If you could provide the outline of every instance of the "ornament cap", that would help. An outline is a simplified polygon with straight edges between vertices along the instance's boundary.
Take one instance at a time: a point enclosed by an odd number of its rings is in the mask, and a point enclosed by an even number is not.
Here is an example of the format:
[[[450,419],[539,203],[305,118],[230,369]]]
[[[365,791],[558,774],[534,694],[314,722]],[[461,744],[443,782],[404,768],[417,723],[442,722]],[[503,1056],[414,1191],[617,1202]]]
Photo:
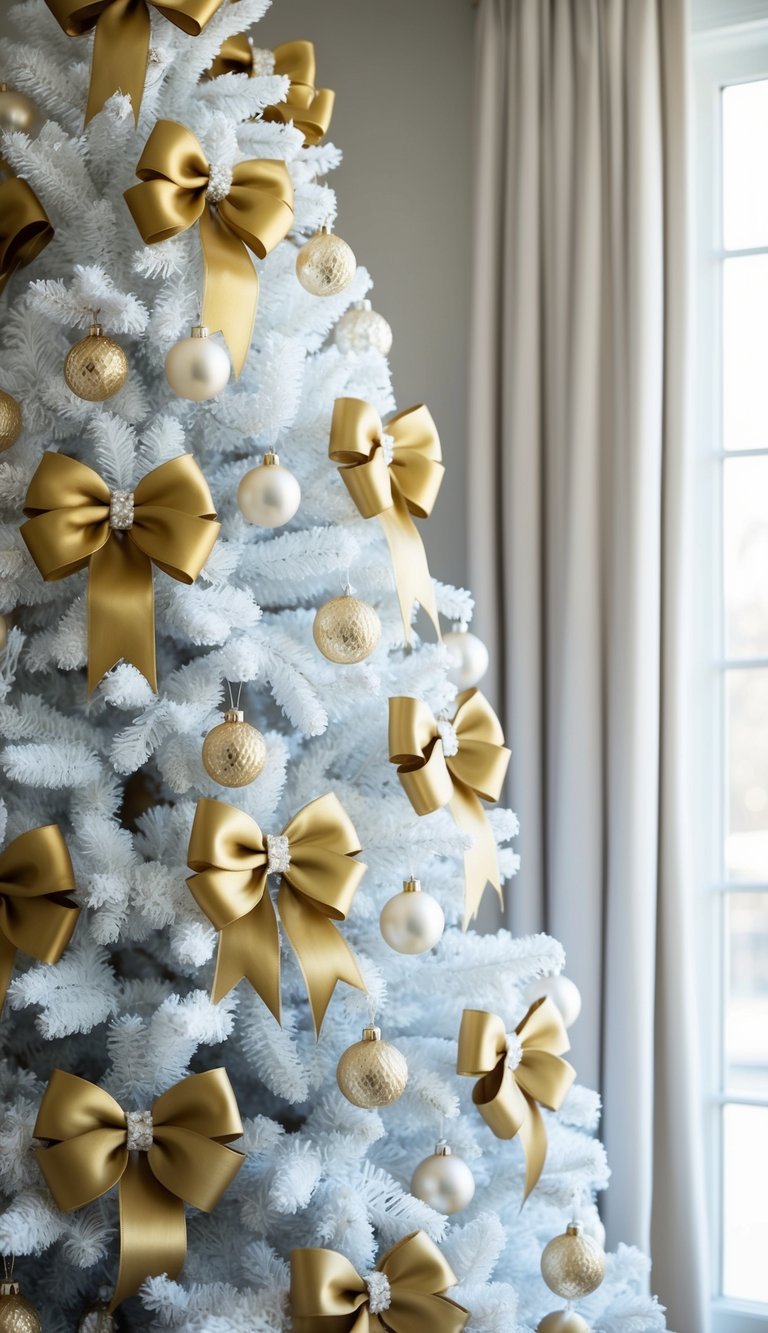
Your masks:
[[[362,1041],[373,1042],[381,1040],[381,1029],[376,1026],[366,1026],[362,1032]]]
[[[262,465],[269,467],[275,466],[275,467],[279,466],[280,462],[278,454],[271,450],[265,453],[262,460]]]
[[[230,708],[225,711],[224,717],[225,723],[244,723],[244,711],[236,708]]]
[[[209,331],[208,327],[202,324],[192,326],[190,336],[193,338],[204,339],[209,336]]]
[[[104,336],[104,326],[98,322],[94,322],[89,326],[88,335],[94,337],[100,337]]]
[[[579,1221],[573,1220],[568,1223],[565,1234],[569,1236],[580,1236],[584,1233],[583,1223]]]
[[[354,303],[354,308],[356,309],[370,312],[372,309],[372,303],[370,299],[366,298]]]
[[[414,877],[410,877],[403,881],[403,893],[416,893],[421,892],[421,884],[419,879]]]
[[[436,1143],[434,1156],[447,1157],[453,1155],[453,1151],[451,1147],[444,1138]]]
[[[0,1296],[16,1296],[20,1295],[20,1285],[18,1281],[12,1280],[5,1280],[0,1282]],[[5,91],[4,87],[0,85],[0,91]]]

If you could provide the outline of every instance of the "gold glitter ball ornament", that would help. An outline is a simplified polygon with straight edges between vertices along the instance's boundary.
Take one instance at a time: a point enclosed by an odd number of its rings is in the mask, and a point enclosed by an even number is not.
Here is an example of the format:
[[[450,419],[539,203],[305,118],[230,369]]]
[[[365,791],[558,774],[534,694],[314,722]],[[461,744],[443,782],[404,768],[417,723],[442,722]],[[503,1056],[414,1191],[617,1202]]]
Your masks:
[[[267,759],[267,747],[263,736],[257,729],[245,722],[242,710],[232,708],[225,712],[224,721],[212,729],[205,738],[202,751],[203,764],[209,776],[221,785],[229,787],[240,787],[248,785],[262,772]]]
[[[25,94],[10,88],[5,82],[0,82],[0,130],[23,132],[34,138],[41,126],[41,114],[35,103]]]
[[[338,664],[353,664],[361,662],[373,652],[379,641],[381,633],[381,622],[374,608],[346,591],[344,594],[327,602],[318,609],[313,624],[313,637],[318,648],[327,659]]]
[[[7,392],[0,390],[0,453],[10,448],[17,440],[22,428],[22,415],[19,403]]]
[[[125,384],[128,373],[128,361],[122,347],[104,334],[101,324],[92,324],[89,329],[88,335],[72,346],[65,361],[64,372],[65,381],[74,394],[85,401],[100,402],[109,399]]]
[[[388,1105],[399,1099],[406,1087],[408,1076],[408,1066],[405,1058],[395,1046],[382,1040],[379,1027],[364,1027],[362,1040],[343,1052],[337,1065],[337,1082],[340,1090],[347,1100],[359,1107],[371,1109]]]
[[[42,1324],[39,1316],[33,1305],[21,1295],[19,1283],[15,1281],[2,1281],[0,1285],[0,1333],[42,1333]]]
[[[327,297],[340,293],[349,285],[356,273],[357,263],[351,247],[340,237],[331,233],[327,227],[323,228],[309,239],[299,251],[296,262],[296,271],[298,279],[304,289],[314,296]]]
[[[551,1290],[563,1298],[571,1300],[587,1296],[598,1288],[603,1280],[605,1271],[605,1255],[593,1239],[585,1234],[581,1222],[569,1223],[564,1234],[555,1238],[548,1243],[541,1256],[541,1270],[544,1280]]]
[[[548,1315],[538,1324],[537,1333],[591,1333],[589,1326],[581,1316],[574,1311],[560,1311]]]

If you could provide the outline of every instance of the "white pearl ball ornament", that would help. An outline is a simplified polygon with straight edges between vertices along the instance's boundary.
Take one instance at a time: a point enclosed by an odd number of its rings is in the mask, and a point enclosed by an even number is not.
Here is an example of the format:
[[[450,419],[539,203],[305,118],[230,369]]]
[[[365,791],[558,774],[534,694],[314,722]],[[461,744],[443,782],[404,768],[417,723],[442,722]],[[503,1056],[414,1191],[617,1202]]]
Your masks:
[[[448,673],[449,680],[462,690],[474,687],[486,674],[489,664],[489,655],[487,647],[478,637],[466,629],[456,628],[443,634],[443,642],[448,649],[454,662]]]
[[[442,1214],[450,1216],[465,1208],[471,1201],[475,1192],[475,1180],[469,1167],[461,1158],[454,1155],[446,1142],[442,1141],[436,1145],[434,1154],[422,1161],[415,1169],[410,1186],[410,1193]]]
[[[562,974],[538,978],[526,985],[524,996],[529,1005],[546,996],[550,997],[559,1010],[566,1028],[570,1028],[578,1019],[582,1005],[581,995],[577,986],[571,979]]]
[[[243,517],[248,523],[267,528],[280,527],[292,519],[298,510],[301,500],[301,489],[298,481],[290,470],[280,465],[278,454],[267,451],[261,464],[247,472],[240,481],[237,496],[238,506]]]
[[[438,901],[430,895],[421,891],[420,882],[414,878],[404,881],[403,890],[385,903],[380,915],[380,928],[385,941],[397,952],[408,955],[421,954],[433,948],[442,937],[445,924],[444,912]]]
[[[334,338],[336,345],[343,354],[375,350],[386,357],[391,349],[393,340],[392,330],[386,319],[373,309],[370,300],[366,299],[356,303],[344,314],[335,327]]]
[[[202,325],[193,327],[190,337],[179,340],[168,352],[165,362],[166,377],[170,386],[179,397],[192,401],[208,401],[218,396],[226,386],[230,378],[231,366],[226,350],[218,343],[209,338],[207,328]]]

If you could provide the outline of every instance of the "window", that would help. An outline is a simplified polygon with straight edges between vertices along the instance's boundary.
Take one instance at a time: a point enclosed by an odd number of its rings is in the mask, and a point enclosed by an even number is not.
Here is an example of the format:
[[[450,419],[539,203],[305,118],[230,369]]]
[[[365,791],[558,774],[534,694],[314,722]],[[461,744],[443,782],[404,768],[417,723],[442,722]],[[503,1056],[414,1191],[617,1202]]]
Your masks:
[[[768,1326],[768,823],[768,0],[701,0],[695,13],[709,28],[694,35],[696,86],[695,146],[698,249],[696,274],[698,503],[696,552],[701,704],[697,714],[711,722],[698,735],[693,798],[698,815],[699,878],[702,898],[700,956],[702,1029],[706,1083],[704,1094],[708,1155],[713,1333],[753,1333]],[[717,27],[718,8],[730,26]],[[739,25],[740,9],[750,21]]]

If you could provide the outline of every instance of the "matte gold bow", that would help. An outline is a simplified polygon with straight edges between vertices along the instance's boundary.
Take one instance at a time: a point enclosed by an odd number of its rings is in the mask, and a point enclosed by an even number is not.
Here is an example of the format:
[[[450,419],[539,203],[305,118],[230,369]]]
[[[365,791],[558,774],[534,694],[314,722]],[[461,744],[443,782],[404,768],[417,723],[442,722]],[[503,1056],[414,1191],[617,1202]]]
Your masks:
[[[429,410],[422,404],[394,416],[384,428],[377,410],[369,403],[355,398],[340,398],[335,401],[331,427],[329,457],[340,466],[341,475],[363,518],[379,517],[389,544],[406,641],[410,643],[412,610],[415,600],[425,609],[440,636],[435,594],[423,545],[411,516],[427,517],[433,508],[444,474],[438,432]],[[383,436],[389,437],[391,462],[387,461]]]
[[[48,244],[54,235],[54,230],[46,213],[35,193],[26,181],[15,177],[10,177],[0,182],[0,294],[16,269],[30,263]]]
[[[498,719],[482,693],[474,688],[458,695],[456,711],[451,720],[437,720],[424,702],[408,696],[389,699],[389,760],[398,765],[398,775],[416,813],[422,816],[448,805],[458,825],[473,836],[473,845],[465,853],[465,928],[477,912],[486,884],[490,882],[503,902],[495,840],[479,798],[493,802],[499,798],[510,757]]]
[[[305,145],[313,146],[320,142],[329,129],[336,94],[330,89],[316,89],[315,84],[316,65],[314,44],[309,41],[292,41],[274,48],[274,74],[289,77],[290,85],[285,102],[268,107],[262,112],[264,120],[292,123],[304,134]],[[227,38],[207,74],[212,78],[227,73],[244,73],[251,77],[254,73],[254,50],[246,33]]]
[[[406,1237],[390,1249],[374,1272],[362,1277],[344,1256],[335,1251],[317,1247],[292,1250],[290,1301],[293,1333],[462,1333],[469,1319],[469,1312],[442,1293],[457,1283],[457,1278],[437,1247],[422,1230]]]
[[[90,468],[69,456],[47,452],[34,474],[27,493],[24,512],[29,518],[20,532],[44,579],[54,582],[88,566],[88,687],[91,692],[104,674],[123,658],[136,666],[156,690],[153,564],[178,581],[193,584],[213,548],[219,529],[210,492],[196,461],[187,454],[160,465],[141,480],[134,492],[111,492],[104,481]]]
[[[473,1091],[473,1101],[496,1136],[508,1140],[519,1133],[526,1159],[525,1202],[542,1173],[547,1151],[547,1133],[538,1103],[552,1110],[559,1109],[576,1076],[576,1070],[560,1056],[569,1049],[569,1042],[560,1012],[548,996],[533,1004],[510,1038],[506,1034],[502,1020],[497,1015],[479,1010],[464,1010],[458,1044],[457,1073],[479,1079]]]
[[[276,902],[281,920],[305,978],[316,1034],[320,1029],[337,980],[365,989],[354,955],[333,922],[345,920],[366,866],[353,858],[362,850],[355,829],[337,797],[330,793],[309,803],[289,822],[277,839],[264,834],[249,815],[227,804],[206,798],[198,801],[188,850],[188,864],[196,873],[187,881],[195,900],[221,934],[211,999],[217,1002],[245,977],[280,1022],[280,945],[276,915],[267,882],[270,871],[283,873]]]
[[[149,1112],[127,1114],[110,1094],[88,1081],[55,1068],[40,1105],[34,1136],[52,1143],[36,1150],[37,1159],[57,1206],[66,1213],[93,1201],[119,1183],[120,1235],[120,1265],[111,1310],[136,1291],[147,1277],[164,1273],[176,1278],[185,1263],[187,1241],[184,1202],[207,1212],[212,1211],[242,1165],[243,1154],[225,1146],[242,1135],[242,1125],[234,1093],[225,1069],[219,1068],[185,1078],[155,1100]]]
[[[3,1007],[17,949],[45,963],[55,963],[60,959],[71,938],[81,910],[67,895],[75,890],[74,873],[69,853],[61,831],[56,825],[47,825],[29,831],[12,841],[0,855],[0,1013]]]
[[[227,342],[236,376],[240,373],[249,349],[258,301],[259,279],[248,249],[262,259],[286,236],[293,219],[293,189],[285,162],[274,160],[245,160],[233,166],[230,185],[221,184],[193,133],[175,121],[159,121],[149,136],[135,171],[142,181],[123,194],[145,243],[153,244],[178,235],[198,221],[205,273],[202,322],[211,329],[222,332]]]
[[[137,123],[143,94],[150,43],[150,6],[188,35],[198,37],[224,0],[46,0],[48,7],[65,33],[70,36],[82,36],[95,27],[90,84],[85,120],[86,125],[116,91],[130,95]]]

